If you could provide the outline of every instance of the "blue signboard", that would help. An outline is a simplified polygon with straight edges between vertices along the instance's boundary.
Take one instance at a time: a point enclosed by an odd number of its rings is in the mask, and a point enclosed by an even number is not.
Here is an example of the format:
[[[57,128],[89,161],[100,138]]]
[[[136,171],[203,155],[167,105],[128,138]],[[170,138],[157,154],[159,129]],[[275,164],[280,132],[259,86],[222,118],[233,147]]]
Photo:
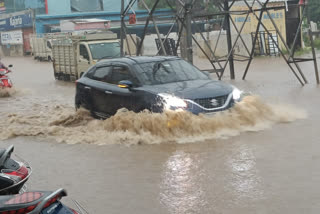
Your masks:
[[[22,28],[32,27],[33,26],[32,21],[32,17],[31,13],[27,14],[26,14],[9,17],[4,19],[0,19],[0,31],[5,31],[17,29]]]

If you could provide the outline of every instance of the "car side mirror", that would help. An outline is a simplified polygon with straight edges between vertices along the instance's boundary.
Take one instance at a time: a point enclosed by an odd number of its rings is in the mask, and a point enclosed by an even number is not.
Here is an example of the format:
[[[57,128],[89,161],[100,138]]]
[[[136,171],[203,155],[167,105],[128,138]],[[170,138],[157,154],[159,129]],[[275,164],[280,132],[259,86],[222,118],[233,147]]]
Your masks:
[[[119,88],[125,88],[129,89],[133,87],[133,83],[131,81],[127,80],[123,80],[119,82],[118,85]]]
[[[7,67],[12,68],[14,66],[11,64]]]

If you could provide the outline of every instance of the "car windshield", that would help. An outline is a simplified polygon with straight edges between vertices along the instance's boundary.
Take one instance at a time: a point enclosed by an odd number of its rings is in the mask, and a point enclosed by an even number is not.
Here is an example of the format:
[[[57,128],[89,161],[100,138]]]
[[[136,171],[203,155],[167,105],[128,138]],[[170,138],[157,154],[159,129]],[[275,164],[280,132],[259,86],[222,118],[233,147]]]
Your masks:
[[[110,43],[104,42],[106,43],[101,43],[89,44],[89,46],[92,56],[93,59],[96,60],[106,58],[120,57],[120,46],[118,42],[114,42]]]
[[[170,83],[177,82],[193,80],[197,80],[199,79],[206,80],[210,78],[195,67],[187,62],[183,60],[165,60],[163,61],[143,63],[136,65],[140,68],[136,69],[140,72],[141,79],[144,85],[154,85]]]

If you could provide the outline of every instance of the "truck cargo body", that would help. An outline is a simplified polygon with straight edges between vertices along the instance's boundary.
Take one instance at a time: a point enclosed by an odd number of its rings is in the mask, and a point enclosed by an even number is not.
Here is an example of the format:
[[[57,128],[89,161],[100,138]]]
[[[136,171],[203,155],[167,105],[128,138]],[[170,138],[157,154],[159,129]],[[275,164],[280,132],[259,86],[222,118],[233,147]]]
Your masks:
[[[77,58],[78,47],[77,43],[75,43],[71,41],[65,40],[67,41],[59,40],[53,40],[53,45],[52,49],[53,55],[53,59],[54,74],[55,78],[61,80],[70,81],[70,80],[74,81],[79,78],[77,74],[78,67]]]
[[[40,60],[40,61],[45,60],[49,61],[52,60],[52,48],[51,39],[47,37],[44,35],[38,35],[32,34],[34,35],[30,35],[30,44],[32,49],[32,53],[35,59]]]

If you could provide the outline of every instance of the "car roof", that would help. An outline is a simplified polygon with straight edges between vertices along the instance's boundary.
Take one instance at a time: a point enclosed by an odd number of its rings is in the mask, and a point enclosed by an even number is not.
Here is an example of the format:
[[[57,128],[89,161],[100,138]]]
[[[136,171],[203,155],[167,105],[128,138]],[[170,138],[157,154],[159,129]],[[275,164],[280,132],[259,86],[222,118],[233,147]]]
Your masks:
[[[132,57],[122,57],[109,59],[105,59],[98,62],[96,65],[101,65],[106,64],[112,62],[123,62],[127,64],[138,64],[151,62],[155,62],[167,60],[180,59],[182,59],[176,56],[136,56]]]

